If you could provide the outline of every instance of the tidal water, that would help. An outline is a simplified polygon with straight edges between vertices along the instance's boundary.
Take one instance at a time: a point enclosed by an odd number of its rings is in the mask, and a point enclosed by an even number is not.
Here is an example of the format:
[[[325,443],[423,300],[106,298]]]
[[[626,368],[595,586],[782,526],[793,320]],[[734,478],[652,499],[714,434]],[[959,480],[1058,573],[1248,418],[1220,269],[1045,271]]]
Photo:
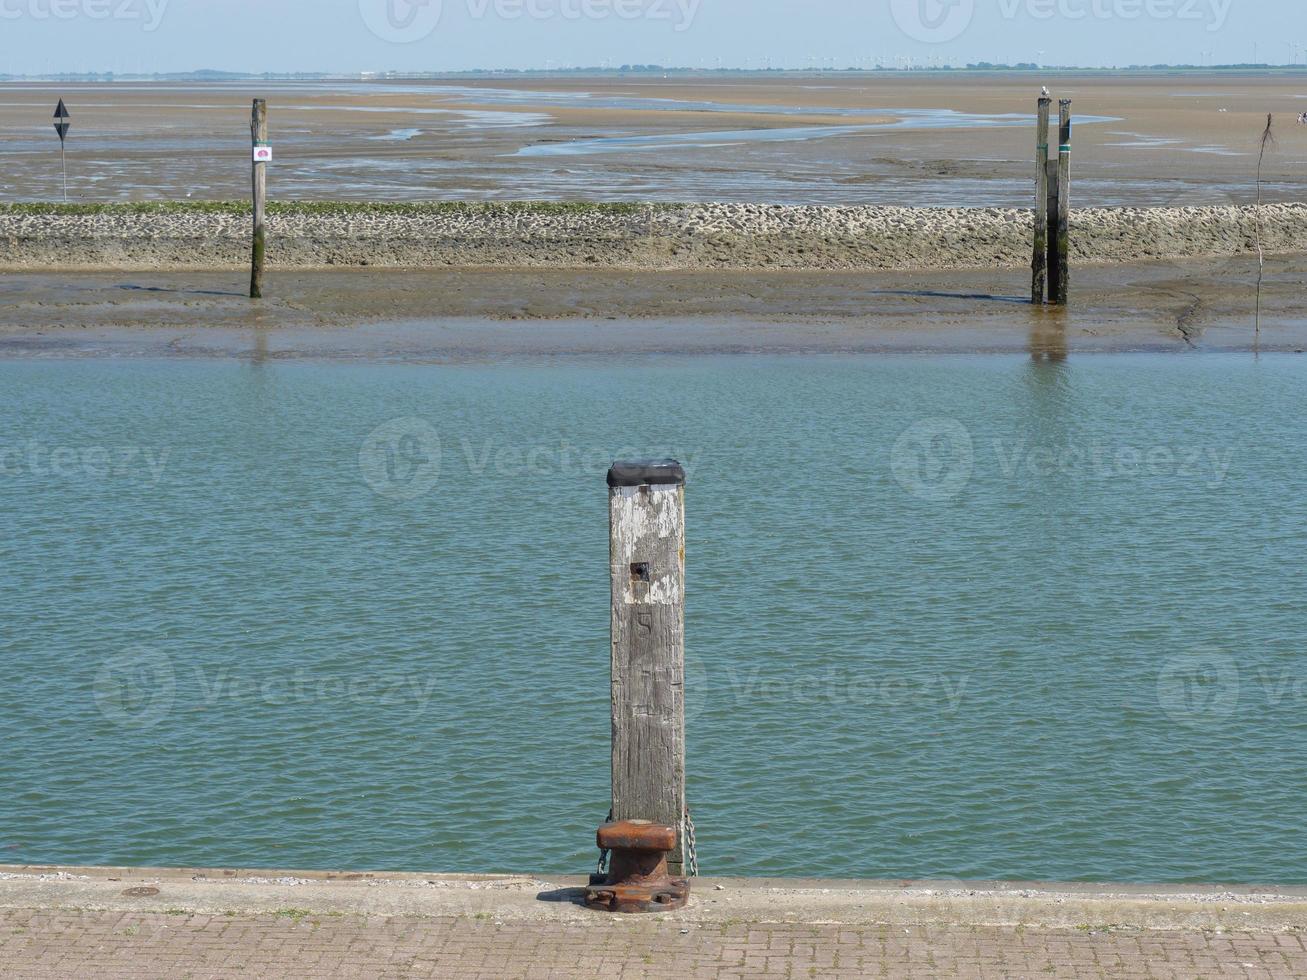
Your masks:
[[[675,455],[688,467],[688,783],[705,874],[1307,883],[1301,828],[1307,802],[1307,429],[1301,423],[1307,359],[1214,355],[1089,355],[1049,364],[1014,356],[563,358],[446,365],[188,360],[13,360],[0,362],[0,660],[5,682],[0,727],[0,861],[584,873],[594,864],[593,831],[608,810],[607,463],[620,455]]]
[[[984,114],[959,112],[946,109],[917,110],[909,109],[885,109],[880,112],[895,117],[893,122],[866,123],[832,126],[787,127],[707,132],[671,133],[586,139],[562,143],[529,145],[516,152],[515,156],[583,156],[635,149],[644,150],[701,148],[714,148],[760,142],[801,142],[871,132],[894,130],[937,130],[1010,128],[1029,124],[1029,117],[1019,113]],[[1080,125],[1117,122],[1116,117],[1083,116],[1076,119]],[[840,115],[874,115],[877,110],[835,111]]]

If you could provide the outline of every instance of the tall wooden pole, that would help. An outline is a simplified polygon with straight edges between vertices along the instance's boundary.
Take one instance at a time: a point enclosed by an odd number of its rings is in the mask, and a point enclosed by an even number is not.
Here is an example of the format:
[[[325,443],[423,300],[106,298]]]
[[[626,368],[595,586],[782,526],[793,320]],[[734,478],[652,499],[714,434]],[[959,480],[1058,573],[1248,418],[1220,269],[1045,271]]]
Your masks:
[[[1057,182],[1058,188],[1056,217],[1055,248],[1057,255],[1057,272],[1051,284],[1051,301],[1058,305],[1066,305],[1069,300],[1070,270],[1069,266],[1071,170],[1071,137],[1072,131],[1070,99],[1061,99],[1060,104],[1059,151],[1057,161]]]
[[[1032,303],[1038,305],[1044,304],[1046,293],[1048,253],[1048,172],[1050,116],[1051,98],[1040,97],[1038,103],[1037,139],[1036,152],[1036,195],[1034,241],[1032,264]]]
[[[256,153],[253,162],[253,233],[252,266],[250,293],[251,298],[262,298],[266,248],[266,226],[265,221],[267,181],[266,176],[267,162],[258,160]],[[251,130],[253,149],[268,145],[267,105],[266,100],[256,99],[253,103]]]
[[[609,471],[611,611],[612,789],[613,821],[644,820],[677,828],[678,842],[668,861],[671,877],[682,877],[685,866],[685,832],[684,608],[685,472],[678,462],[666,460],[618,463]]]
[[[1056,285],[1060,276],[1060,254],[1057,247],[1057,218],[1059,207],[1058,161],[1052,158],[1047,161],[1045,182],[1047,189],[1046,209],[1048,216],[1047,220],[1049,225],[1047,237],[1047,302],[1055,303]]]

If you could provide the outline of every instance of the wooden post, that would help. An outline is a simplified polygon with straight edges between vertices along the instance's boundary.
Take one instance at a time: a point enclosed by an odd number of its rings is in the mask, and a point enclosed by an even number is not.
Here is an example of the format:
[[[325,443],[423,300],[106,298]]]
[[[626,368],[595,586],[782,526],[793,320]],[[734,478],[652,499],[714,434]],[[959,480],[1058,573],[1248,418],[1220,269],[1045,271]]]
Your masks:
[[[682,877],[686,866],[683,821],[685,810],[684,625],[684,504],[685,472],[678,462],[666,460],[616,463],[609,472],[611,610],[612,820],[646,820],[677,828],[678,844],[668,861],[672,878]]]
[[[262,298],[266,248],[266,227],[265,220],[267,183],[266,178],[267,162],[253,159],[253,241],[250,298]],[[256,99],[253,103],[251,130],[253,148],[267,145],[268,139],[267,105],[266,100]]]
[[[1058,162],[1056,158],[1050,158],[1046,164],[1046,178],[1047,196],[1046,207],[1049,227],[1047,236],[1047,299],[1050,304],[1055,302],[1056,285],[1060,276],[1060,254],[1057,248],[1057,238],[1056,227],[1059,205]]]
[[[1069,298],[1070,267],[1069,269],[1071,166],[1071,99],[1061,99],[1060,104],[1059,150],[1057,162],[1057,200],[1055,240],[1055,248],[1057,255],[1057,273],[1050,285],[1052,303],[1059,305],[1067,305]]]
[[[1046,294],[1048,251],[1048,173],[1050,114],[1051,98],[1041,96],[1038,101],[1038,112],[1036,158],[1036,195],[1034,241],[1032,265],[1032,303],[1038,305],[1044,304]]]

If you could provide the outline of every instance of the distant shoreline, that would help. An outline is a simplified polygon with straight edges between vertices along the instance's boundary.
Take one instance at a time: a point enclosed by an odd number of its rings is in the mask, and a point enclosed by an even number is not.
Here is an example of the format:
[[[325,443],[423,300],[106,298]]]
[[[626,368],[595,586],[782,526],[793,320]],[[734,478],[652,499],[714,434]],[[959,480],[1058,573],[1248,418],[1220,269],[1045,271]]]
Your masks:
[[[1029,264],[1033,243],[1031,212],[1021,209],[781,206],[730,204],[445,203],[391,204],[316,202],[278,204],[270,211],[270,264],[275,268],[600,268],[635,271],[782,270],[914,271],[1017,268]],[[0,204],[0,270],[170,270],[243,268],[248,264],[250,235],[248,204],[188,203],[75,205]],[[1072,212],[1072,258],[1088,265],[1256,254],[1260,223],[1262,248],[1270,254],[1307,251],[1307,204],[1267,204],[1259,210],[1252,206],[1084,209]]]
[[[971,74],[1011,74],[1144,76],[1184,74],[1249,75],[1280,74],[1307,75],[1307,65],[1256,63],[1202,66],[1198,65],[1135,65],[1120,67],[1053,66],[1030,63],[1008,64],[979,63],[954,66],[911,67],[765,68],[705,68],[634,65],[612,68],[598,66],[553,69],[543,68],[516,69],[486,68],[432,72],[368,71],[277,73],[251,73],[212,71],[142,74],[105,72],[8,75],[0,73],[0,83],[32,83],[177,82],[222,83],[438,81],[447,79],[532,78],[611,78],[657,76],[680,78],[705,78],[751,76],[906,76]]]

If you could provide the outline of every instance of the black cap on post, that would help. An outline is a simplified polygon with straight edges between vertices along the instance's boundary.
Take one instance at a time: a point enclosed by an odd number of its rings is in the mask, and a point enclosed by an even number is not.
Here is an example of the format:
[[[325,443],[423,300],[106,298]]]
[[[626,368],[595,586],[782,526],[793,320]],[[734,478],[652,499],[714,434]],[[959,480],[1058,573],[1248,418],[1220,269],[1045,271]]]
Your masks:
[[[684,486],[686,482],[685,470],[680,463],[673,459],[617,462],[609,470],[607,480],[609,488],[633,487],[663,485]]]

